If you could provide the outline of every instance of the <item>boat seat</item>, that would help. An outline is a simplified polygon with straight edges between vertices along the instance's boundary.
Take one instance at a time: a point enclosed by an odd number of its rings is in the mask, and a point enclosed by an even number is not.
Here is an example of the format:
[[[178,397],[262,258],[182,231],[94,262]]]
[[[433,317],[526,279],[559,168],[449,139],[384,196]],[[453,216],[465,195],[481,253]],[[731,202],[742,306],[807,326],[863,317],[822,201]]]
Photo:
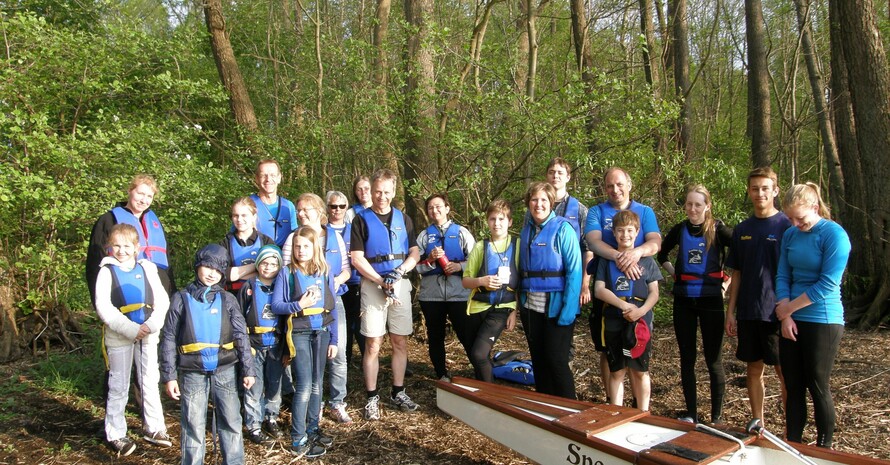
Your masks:
[[[600,432],[608,429],[649,415],[649,413],[636,409],[620,406],[604,404],[588,408],[579,412],[563,416],[553,421],[553,424],[569,430],[583,434],[590,437]]]
[[[735,451],[739,448],[738,444],[723,438],[697,431],[688,431],[683,435],[640,452],[637,463],[641,465],[680,465],[707,464]]]

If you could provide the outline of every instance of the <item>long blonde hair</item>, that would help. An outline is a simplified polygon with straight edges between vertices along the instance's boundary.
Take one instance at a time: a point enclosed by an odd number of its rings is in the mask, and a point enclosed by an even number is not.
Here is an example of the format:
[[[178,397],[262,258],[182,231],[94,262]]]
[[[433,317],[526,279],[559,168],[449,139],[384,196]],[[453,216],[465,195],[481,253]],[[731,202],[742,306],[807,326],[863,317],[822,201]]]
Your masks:
[[[294,233],[290,264],[289,268],[291,272],[299,270],[304,274],[308,276],[319,275],[325,275],[329,272],[329,267],[325,257],[324,244],[319,235],[314,228],[307,226],[300,226]],[[312,243],[313,257],[305,263],[299,263],[297,257],[297,252],[298,248],[296,242],[296,237],[302,237],[308,240]]]
[[[807,183],[794,185],[787,191],[783,201],[783,209],[798,205],[807,206],[817,206],[819,216],[826,219],[831,220],[830,210],[821,197],[821,192],[818,185],[808,181]]]
[[[716,234],[716,221],[713,216],[712,211],[713,209],[712,204],[711,195],[707,188],[700,184],[694,184],[687,187],[686,194],[686,198],[691,193],[696,193],[701,194],[704,198],[705,204],[708,208],[704,213],[704,221],[702,225],[702,234],[705,240],[706,250],[710,249],[715,240]]]

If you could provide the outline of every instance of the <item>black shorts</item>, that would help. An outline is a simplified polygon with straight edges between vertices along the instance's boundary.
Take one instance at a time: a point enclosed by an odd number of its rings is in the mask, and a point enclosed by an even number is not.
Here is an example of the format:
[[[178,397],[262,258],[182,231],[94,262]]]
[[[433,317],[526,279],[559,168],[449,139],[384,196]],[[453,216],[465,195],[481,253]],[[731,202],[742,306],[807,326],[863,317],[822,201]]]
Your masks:
[[[622,318],[616,318],[608,317],[603,320],[605,343],[606,347],[605,352],[610,372],[616,372],[625,368],[640,372],[648,372],[652,343],[651,339],[647,342],[645,350],[639,357],[634,359],[624,354],[625,340],[625,327],[632,323],[627,321]],[[652,325],[649,321],[650,331],[652,330]]]
[[[779,344],[781,323],[755,320],[737,320],[737,326],[738,344],[735,358],[748,363],[762,361],[767,365],[774,366],[779,364]]]
[[[604,303],[592,296],[592,304],[589,319],[589,324],[591,335],[595,350],[598,352],[606,352],[606,348],[603,331],[603,307]]]

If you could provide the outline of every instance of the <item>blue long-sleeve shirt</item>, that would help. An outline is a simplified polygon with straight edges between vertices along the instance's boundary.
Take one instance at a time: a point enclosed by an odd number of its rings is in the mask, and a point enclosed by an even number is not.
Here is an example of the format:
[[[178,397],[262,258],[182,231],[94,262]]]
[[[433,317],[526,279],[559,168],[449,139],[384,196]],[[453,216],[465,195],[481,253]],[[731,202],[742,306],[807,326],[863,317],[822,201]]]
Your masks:
[[[299,304],[299,295],[295,301],[291,301],[291,286],[289,281],[289,277],[292,273],[289,268],[283,268],[276,277],[271,300],[271,307],[272,313],[280,315],[290,315],[298,312],[303,309]],[[338,341],[338,316],[336,311],[331,311],[330,314],[333,319],[327,328],[330,333],[330,340],[329,345],[337,345]],[[330,291],[335,299],[340,298],[336,293],[334,286],[334,278],[329,274],[327,282]]]
[[[792,313],[792,318],[797,321],[831,324],[844,324],[844,312],[841,300],[840,288],[841,278],[846,267],[851,249],[849,237],[842,227],[833,221],[822,219],[808,232],[804,232],[793,226],[786,230],[782,240],[776,283],[776,295],[778,300],[787,299],[792,300],[804,293],[813,303]]]
[[[573,323],[576,317],[580,312],[580,298],[583,270],[581,252],[579,247],[577,234],[569,223],[563,223],[557,233],[556,238],[557,247],[562,257],[565,274],[565,287],[564,291],[549,292],[549,301],[547,314],[549,318],[558,318],[557,324],[563,326]],[[529,215],[525,228],[537,228]],[[555,214],[551,212],[550,216],[541,224],[541,228],[555,218]],[[524,306],[527,293],[521,293],[520,301]]]

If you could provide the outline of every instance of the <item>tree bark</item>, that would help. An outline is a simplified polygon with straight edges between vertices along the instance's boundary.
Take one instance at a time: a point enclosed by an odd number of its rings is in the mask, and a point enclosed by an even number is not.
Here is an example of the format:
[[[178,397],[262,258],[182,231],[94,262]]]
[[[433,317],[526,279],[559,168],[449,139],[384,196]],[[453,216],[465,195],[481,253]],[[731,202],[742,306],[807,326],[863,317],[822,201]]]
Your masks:
[[[221,81],[229,96],[230,107],[236,122],[238,126],[252,132],[257,132],[258,124],[250,97],[236,60],[231,44],[225,30],[225,21],[222,12],[221,0],[205,0],[204,5],[205,20],[210,36],[211,48]]]
[[[846,217],[843,200],[844,196],[844,178],[838,154],[834,131],[831,126],[829,109],[825,99],[825,86],[823,82],[821,67],[817,60],[816,50],[812,40],[812,29],[810,21],[810,0],[794,0],[800,34],[801,46],[805,61],[814,102],[814,107],[818,121],[830,181],[829,190],[832,208],[837,216]]]
[[[596,108],[593,96],[593,92],[595,84],[595,77],[593,73],[593,67],[588,34],[588,20],[586,12],[586,0],[571,0],[571,10],[572,32],[576,58],[576,65],[580,73],[587,102],[587,106],[585,118],[585,126],[587,137],[586,144],[589,157],[594,157],[600,149],[594,134],[598,119],[596,113]]]
[[[890,196],[890,183],[886,182],[890,173],[886,150],[890,145],[890,70],[880,34],[873,1],[869,0],[830,0],[837,12],[838,35],[832,35],[832,41],[837,37],[845,60],[862,172],[868,174],[868,183],[864,177],[856,181],[864,183],[865,214],[867,218],[870,236],[868,247],[872,247],[873,265],[870,275],[871,285],[869,294],[871,302],[863,308],[851,309],[851,317],[860,327],[875,328],[880,324],[889,321],[888,300],[890,296],[890,207],[886,201]]]
[[[689,66],[689,52],[687,9],[686,0],[671,0],[672,37],[673,37],[675,96],[680,106],[680,112],[676,134],[677,147],[684,155],[686,162],[691,161],[693,153],[690,147],[691,135],[691,114]]]
[[[748,74],[748,100],[747,131],[751,141],[751,158],[753,167],[765,167],[771,164],[770,150],[771,114],[767,52],[765,46],[765,24],[760,0],[745,0],[746,38],[747,42]]]
[[[389,125],[390,115],[387,96],[388,76],[388,28],[391,5],[391,0],[377,0],[377,4],[372,39],[373,46],[376,51],[372,73],[372,79],[375,86],[382,119],[378,124]],[[399,169],[398,162],[395,155],[391,150],[385,149],[381,154],[379,162],[386,168],[398,173]]]

